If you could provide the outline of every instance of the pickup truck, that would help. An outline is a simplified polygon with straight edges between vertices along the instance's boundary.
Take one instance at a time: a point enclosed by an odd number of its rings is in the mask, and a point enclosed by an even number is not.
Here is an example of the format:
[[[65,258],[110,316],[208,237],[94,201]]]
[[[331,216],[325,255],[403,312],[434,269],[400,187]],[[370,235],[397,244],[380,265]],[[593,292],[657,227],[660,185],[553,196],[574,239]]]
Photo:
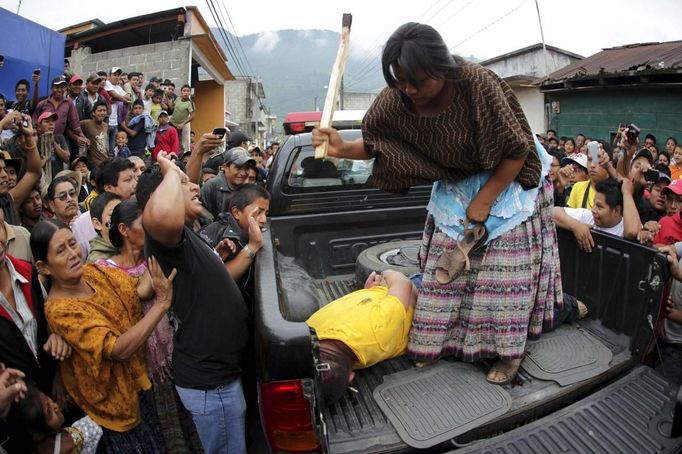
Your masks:
[[[323,405],[315,376],[320,367],[315,333],[303,322],[322,305],[360,287],[357,276],[368,270],[356,269],[358,257],[370,251],[375,263],[412,270],[410,259],[419,244],[431,188],[423,185],[394,195],[372,187],[371,161],[330,160],[313,162],[310,133],[289,136],[274,160],[266,186],[271,194],[270,214],[262,249],[255,266],[254,320],[261,423],[272,453],[353,453],[468,452],[520,453],[531,452],[680,452],[682,448],[682,398],[677,398],[678,389],[645,364],[654,347],[669,271],[665,257],[656,250],[594,231],[596,247],[591,253],[580,252],[571,232],[558,231],[564,291],[584,302],[590,310],[588,316],[576,324],[562,326],[562,333],[580,333],[608,356],[596,372],[581,377],[579,368],[556,368],[554,377],[543,377],[525,366],[529,356],[552,360],[552,354],[538,343],[527,357],[515,383],[503,387],[509,405],[502,413],[484,422],[471,424],[465,432],[425,445],[407,443],[404,433],[408,425],[418,423],[427,431],[440,422],[428,409],[419,417],[399,425],[385,413],[375,397],[383,384],[415,366],[404,356],[359,371],[345,396],[333,406]],[[484,377],[490,362],[464,366],[475,376]],[[340,131],[346,140],[360,137],[360,130]],[[424,394],[440,395],[435,387],[424,389]],[[460,395],[476,394],[465,387]],[[463,365],[457,361],[446,359],[441,362]]]

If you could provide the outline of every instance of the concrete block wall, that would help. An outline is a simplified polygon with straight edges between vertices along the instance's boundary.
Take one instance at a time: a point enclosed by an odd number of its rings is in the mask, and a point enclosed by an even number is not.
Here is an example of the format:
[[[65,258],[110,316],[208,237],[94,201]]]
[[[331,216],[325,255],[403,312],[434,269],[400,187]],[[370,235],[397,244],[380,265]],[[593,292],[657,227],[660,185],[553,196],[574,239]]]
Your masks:
[[[85,78],[88,74],[98,71],[110,71],[112,67],[117,66],[128,72],[135,71],[143,73],[146,81],[155,76],[173,81],[177,88],[189,82],[190,74],[190,40],[178,40],[132,47],[96,53],[92,53],[90,48],[86,47],[74,50],[69,58],[72,70],[77,74]]]
[[[250,112],[247,111],[248,103],[247,99],[249,83],[247,80],[238,80],[225,81],[225,90],[228,108],[227,110],[231,112],[231,120],[237,123],[241,123],[245,121],[251,121]]]

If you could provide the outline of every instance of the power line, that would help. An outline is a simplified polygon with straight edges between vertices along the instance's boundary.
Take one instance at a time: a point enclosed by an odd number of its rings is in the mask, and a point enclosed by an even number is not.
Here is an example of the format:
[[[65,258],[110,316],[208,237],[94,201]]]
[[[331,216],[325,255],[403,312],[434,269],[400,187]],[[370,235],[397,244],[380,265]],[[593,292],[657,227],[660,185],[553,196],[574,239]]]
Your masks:
[[[214,4],[212,0],[206,0],[207,5],[212,16],[218,28],[220,33],[223,40],[223,44],[228,47],[224,50],[226,50],[232,59],[235,65],[236,70],[240,75],[244,76],[245,72],[242,67],[238,59],[235,55],[235,53],[231,43],[227,36],[222,20],[218,14]]]
[[[225,5],[223,0],[221,0],[222,6],[229,23],[232,28],[232,32],[235,39],[243,56],[247,66],[251,73],[255,76],[256,75],[251,65],[247,55],[245,52],[238,34],[229,14],[228,10]]]
[[[379,65],[376,60],[372,59],[373,55],[371,53],[368,58],[365,58],[361,64],[363,66],[356,73],[348,77],[349,81],[349,86],[356,86],[368,78]],[[433,4],[416,19],[418,23],[423,17],[425,22],[427,22],[435,17],[445,10],[446,8],[457,3],[455,3],[448,1],[442,4],[439,8],[429,15],[429,11],[434,10],[441,0],[436,0]],[[470,0],[448,17],[451,18],[455,16],[470,5],[474,0]]]
[[[525,0],[522,0],[516,7],[510,10],[504,14],[469,36],[463,40],[451,47],[450,48],[451,52],[460,45],[468,41],[502,20],[519,9]]]
[[[454,18],[461,12],[474,2],[472,1],[474,0],[470,0],[460,8],[458,9],[452,14],[448,16],[443,20],[438,21],[438,23],[443,24],[447,24],[450,20]]]
[[[242,66],[244,66],[243,61],[246,61],[246,66],[249,70],[251,75],[255,77],[256,73],[253,69],[247,56],[245,52],[233,23],[230,16],[228,11],[223,1],[221,0],[218,5],[222,4],[223,11],[228,20],[228,22],[232,27],[231,31],[234,39],[239,47],[244,58],[242,62]],[[256,89],[256,97],[258,101],[260,107],[265,113],[267,110],[259,95]]]

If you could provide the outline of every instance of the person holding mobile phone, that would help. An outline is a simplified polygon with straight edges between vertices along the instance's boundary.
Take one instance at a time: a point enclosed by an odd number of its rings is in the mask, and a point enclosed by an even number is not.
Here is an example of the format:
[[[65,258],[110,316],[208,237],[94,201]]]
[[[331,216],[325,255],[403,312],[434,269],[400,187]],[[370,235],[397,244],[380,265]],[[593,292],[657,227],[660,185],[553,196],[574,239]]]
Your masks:
[[[30,84],[28,80],[22,79],[18,81],[15,87],[15,101],[7,105],[8,109],[16,110],[22,113],[27,114],[32,116],[39,101],[39,83],[41,79],[41,69],[36,69],[33,73],[31,80],[33,87],[33,92],[31,97],[29,99],[30,88]]]

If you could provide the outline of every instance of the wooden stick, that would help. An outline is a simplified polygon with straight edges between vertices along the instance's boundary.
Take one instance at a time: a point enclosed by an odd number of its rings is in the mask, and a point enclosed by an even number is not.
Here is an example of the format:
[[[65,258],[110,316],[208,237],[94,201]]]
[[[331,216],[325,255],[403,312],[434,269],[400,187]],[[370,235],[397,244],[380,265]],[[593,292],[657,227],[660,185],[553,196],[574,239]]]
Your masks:
[[[333,114],[338,100],[340,87],[345,69],[347,59],[352,18],[352,14],[343,14],[342,25],[341,40],[330,78],[320,123],[320,128],[326,128],[331,127]],[[328,139],[315,148],[315,159],[321,159],[327,157],[328,143]]]

